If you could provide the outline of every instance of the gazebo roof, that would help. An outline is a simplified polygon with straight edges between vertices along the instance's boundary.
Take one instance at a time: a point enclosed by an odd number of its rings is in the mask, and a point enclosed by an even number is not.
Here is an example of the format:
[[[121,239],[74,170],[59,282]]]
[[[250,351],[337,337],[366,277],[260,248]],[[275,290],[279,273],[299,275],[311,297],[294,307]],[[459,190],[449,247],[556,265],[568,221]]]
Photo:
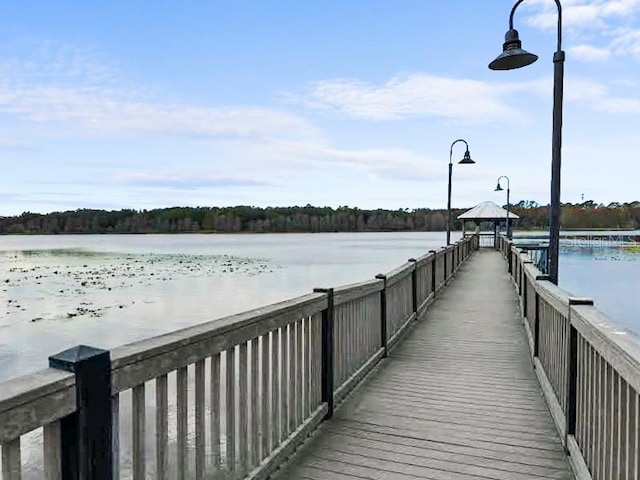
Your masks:
[[[507,210],[506,210],[495,203],[490,201],[487,201],[479,204],[473,208],[462,214],[457,217],[460,220],[504,220],[507,216]],[[509,212],[509,219],[517,219],[520,217],[512,212]]]

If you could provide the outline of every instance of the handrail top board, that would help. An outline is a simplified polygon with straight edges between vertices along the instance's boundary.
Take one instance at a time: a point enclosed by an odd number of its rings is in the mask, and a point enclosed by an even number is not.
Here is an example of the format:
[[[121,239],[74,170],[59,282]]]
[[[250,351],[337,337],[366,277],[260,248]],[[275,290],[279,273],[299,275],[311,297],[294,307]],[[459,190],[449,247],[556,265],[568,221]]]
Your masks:
[[[417,268],[422,266],[430,262],[432,262],[435,255],[434,253],[428,253],[426,254],[421,256],[416,259],[415,260],[415,264]]]
[[[366,281],[342,286],[334,289],[334,305],[337,306],[359,298],[363,298],[371,294],[382,291],[384,287],[384,282],[380,279],[374,279]]]
[[[22,376],[0,383],[0,414],[7,411],[23,405],[35,402],[44,397],[52,396],[63,390],[75,385],[75,374],[73,373],[51,368],[47,368],[27,375]]]
[[[415,262],[408,262],[395,269],[385,274],[387,287],[391,286],[396,283],[409,276],[416,268]]]
[[[328,307],[327,293],[313,293],[300,297],[244,312],[168,333],[115,348],[111,351],[112,369],[116,369],[151,358],[158,355],[199,342],[212,337],[217,337],[248,326],[254,326],[280,316],[297,316],[301,317],[316,313]],[[271,331],[267,329],[264,333]]]
[[[548,280],[539,280],[535,282],[535,291],[548,303],[555,309],[561,313],[567,319],[569,315],[569,298],[572,296],[567,292]]]

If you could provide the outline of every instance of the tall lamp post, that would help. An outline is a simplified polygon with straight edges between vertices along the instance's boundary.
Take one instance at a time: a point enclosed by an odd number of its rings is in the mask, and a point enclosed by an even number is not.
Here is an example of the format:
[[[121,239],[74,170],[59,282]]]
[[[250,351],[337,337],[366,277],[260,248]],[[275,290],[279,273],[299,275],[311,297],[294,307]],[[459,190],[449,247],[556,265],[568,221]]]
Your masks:
[[[551,198],[549,214],[550,233],[549,248],[549,274],[551,282],[558,284],[560,222],[560,197],[561,173],[562,116],[563,88],[565,54],[562,48],[562,7],[559,0],[555,0],[558,11],[557,36],[557,50],[554,55],[554,88],[553,111],[552,157],[551,190]],[[489,68],[493,70],[509,70],[524,67],[536,61],[538,57],[522,49],[521,43],[518,32],[513,27],[513,20],[516,9],[525,0],[518,0],[512,8],[509,21],[509,30],[506,34],[502,54],[489,64]]]
[[[451,201],[452,179],[452,157],[453,147],[456,143],[460,142],[464,142],[466,146],[466,150],[464,156],[462,160],[457,163],[462,164],[474,164],[475,162],[471,159],[469,149],[468,143],[462,139],[458,139],[453,142],[450,149],[450,159],[448,173],[448,200],[447,209],[448,213],[447,222],[447,227],[446,246],[450,245],[451,229]]]
[[[505,190],[501,187],[500,180],[504,178],[507,182],[507,204],[506,225],[506,229],[507,237],[510,241],[512,238],[509,219],[510,201],[510,182],[509,177],[505,176],[500,176],[497,181],[497,185],[494,191],[501,191]]]

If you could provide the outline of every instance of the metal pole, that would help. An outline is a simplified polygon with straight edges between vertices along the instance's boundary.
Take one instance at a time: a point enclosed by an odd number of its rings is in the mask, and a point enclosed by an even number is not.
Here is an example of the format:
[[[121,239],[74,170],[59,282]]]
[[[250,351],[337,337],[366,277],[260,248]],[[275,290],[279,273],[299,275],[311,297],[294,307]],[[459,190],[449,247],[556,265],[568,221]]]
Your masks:
[[[549,216],[550,232],[549,255],[549,273],[551,282],[558,285],[559,265],[560,214],[561,164],[562,128],[563,113],[562,115],[564,66],[565,54],[563,50],[558,50],[554,55],[554,92],[553,115],[552,161],[551,194],[551,202]]]
[[[448,246],[450,245],[451,229],[451,201],[452,179],[452,171],[451,154],[450,156],[450,160],[448,174],[448,197],[447,212],[448,210],[447,219],[447,228],[446,245]]]
[[[512,239],[512,235],[511,233],[509,217],[510,201],[510,193],[509,182],[508,180],[507,197],[507,212],[506,221],[507,237],[510,241]]]

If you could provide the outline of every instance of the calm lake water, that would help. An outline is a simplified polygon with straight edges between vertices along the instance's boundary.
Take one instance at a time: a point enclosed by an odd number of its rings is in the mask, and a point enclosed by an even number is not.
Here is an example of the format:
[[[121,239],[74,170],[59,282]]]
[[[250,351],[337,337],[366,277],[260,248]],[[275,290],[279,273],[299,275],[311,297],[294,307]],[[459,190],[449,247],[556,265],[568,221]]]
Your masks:
[[[559,276],[559,285],[566,290],[578,296],[593,298],[595,306],[609,317],[611,322],[640,335],[640,250],[622,247],[602,246],[582,246],[578,247],[566,246],[561,249]]]
[[[47,367],[47,356],[81,343],[106,349],[308,293],[315,287],[332,287],[366,280],[399,266],[409,258],[419,256],[445,244],[445,233],[420,232],[416,233],[357,233],[230,235],[127,235],[0,237],[0,381]],[[640,332],[640,323],[636,313],[640,304],[640,252],[592,244],[588,246],[564,246],[561,256],[560,285],[571,293],[594,298],[596,305],[622,326]]]
[[[47,367],[48,356],[78,344],[86,344],[106,349],[309,293],[316,287],[332,287],[363,281],[390,270],[445,243],[445,233],[357,233],[229,235],[152,235],[16,236],[0,237],[0,381]],[[454,232],[453,239],[461,237]]]

